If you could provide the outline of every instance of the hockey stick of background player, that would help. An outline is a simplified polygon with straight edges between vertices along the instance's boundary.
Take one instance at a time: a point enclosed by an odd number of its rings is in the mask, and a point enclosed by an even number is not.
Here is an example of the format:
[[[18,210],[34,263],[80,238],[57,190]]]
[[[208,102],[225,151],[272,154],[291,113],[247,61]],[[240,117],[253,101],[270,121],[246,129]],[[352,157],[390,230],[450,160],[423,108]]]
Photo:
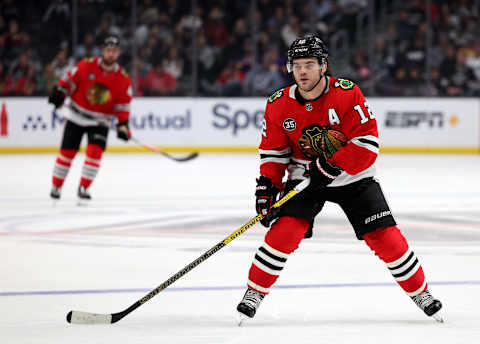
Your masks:
[[[169,154],[165,152],[161,151],[156,147],[152,145],[144,143],[132,136],[130,139],[139,145],[140,145],[152,151],[153,152],[158,153],[164,156],[165,157],[178,162],[184,162],[189,161],[195,158],[200,154],[196,152],[191,153],[188,155],[184,157],[176,157]]]
[[[74,324],[110,324],[118,321],[145,303],[193,269],[246,231],[256,223],[263,219],[263,215],[257,215],[223,240],[172,276],[160,285],[126,309],[118,313],[106,314],[101,314],[77,311],[71,311],[66,315],[67,322]],[[298,185],[272,206],[274,208],[278,208],[293,197],[306,188],[309,184],[310,180],[306,179]]]

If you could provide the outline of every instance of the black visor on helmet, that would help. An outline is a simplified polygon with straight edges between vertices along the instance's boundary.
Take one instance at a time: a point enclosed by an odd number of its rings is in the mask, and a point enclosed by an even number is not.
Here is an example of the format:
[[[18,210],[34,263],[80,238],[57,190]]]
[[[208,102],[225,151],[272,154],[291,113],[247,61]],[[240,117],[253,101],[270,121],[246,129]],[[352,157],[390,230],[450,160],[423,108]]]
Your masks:
[[[316,36],[307,36],[305,37],[296,39],[291,45],[289,49],[288,48],[287,70],[289,73],[293,71],[293,60],[299,58],[305,58],[314,57],[318,58],[319,63],[322,64],[325,62],[328,56],[328,51],[326,46],[320,38]]]

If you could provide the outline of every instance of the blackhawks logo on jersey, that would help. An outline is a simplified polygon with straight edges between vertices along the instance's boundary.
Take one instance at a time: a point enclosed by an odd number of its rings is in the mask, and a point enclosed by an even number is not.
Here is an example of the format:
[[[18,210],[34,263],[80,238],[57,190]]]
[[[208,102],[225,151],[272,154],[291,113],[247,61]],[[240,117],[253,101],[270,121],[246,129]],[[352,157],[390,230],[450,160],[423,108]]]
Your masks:
[[[100,83],[95,83],[94,85],[87,89],[87,98],[88,102],[92,105],[101,105],[109,101],[112,97],[110,90],[104,85]]]
[[[279,90],[274,93],[268,98],[268,102],[271,103],[272,103],[283,95],[283,89],[282,89],[280,90]]]
[[[338,79],[338,80],[334,85],[335,87],[339,87],[344,90],[348,90],[352,89],[355,85],[352,81],[345,79]]]
[[[316,124],[310,126],[303,129],[301,137],[298,140],[298,144],[300,148],[305,155],[310,158],[318,157],[323,153],[322,148],[322,137],[327,129],[329,127],[322,127]]]

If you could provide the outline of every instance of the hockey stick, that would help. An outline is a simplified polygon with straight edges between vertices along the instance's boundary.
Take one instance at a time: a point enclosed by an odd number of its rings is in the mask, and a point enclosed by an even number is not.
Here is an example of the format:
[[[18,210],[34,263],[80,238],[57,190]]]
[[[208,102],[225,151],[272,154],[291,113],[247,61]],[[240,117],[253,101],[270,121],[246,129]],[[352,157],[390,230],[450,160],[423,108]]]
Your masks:
[[[108,324],[115,323],[145,303],[203,262],[246,231],[256,223],[265,217],[262,215],[257,215],[230,235],[189,264],[168,279],[129,307],[121,312],[109,314],[101,314],[77,311],[70,311],[66,317],[67,322],[74,324]],[[306,179],[289,192],[271,207],[278,208],[307,187],[309,184],[310,180]]]
[[[184,157],[175,157],[165,152],[161,151],[156,147],[152,145],[144,143],[143,143],[134,137],[132,135],[131,140],[140,145],[152,151],[153,152],[158,153],[164,156],[165,157],[178,162],[184,162],[189,161],[195,158],[199,155],[198,152],[194,152]]]
[[[184,157],[175,157],[165,152],[161,151],[156,147],[152,145],[144,143],[135,138],[132,135],[130,139],[139,145],[144,147],[156,153],[158,153],[171,160],[179,162],[185,162],[193,159],[197,157],[199,154],[198,152],[194,152]],[[109,129],[114,129],[114,127],[113,122],[108,123],[97,119],[98,120],[95,120],[99,126],[101,126],[105,127]],[[73,112],[78,110],[75,110],[72,108]],[[65,116],[61,116],[64,117],[65,119]]]

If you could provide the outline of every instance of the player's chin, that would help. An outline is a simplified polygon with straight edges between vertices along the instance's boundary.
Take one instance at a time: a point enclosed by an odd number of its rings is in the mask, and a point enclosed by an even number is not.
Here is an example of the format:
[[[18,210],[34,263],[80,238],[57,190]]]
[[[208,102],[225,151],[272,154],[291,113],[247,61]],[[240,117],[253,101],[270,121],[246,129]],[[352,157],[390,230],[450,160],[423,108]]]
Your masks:
[[[106,66],[110,66],[114,64],[116,61],[116,59],[110,58],[103,58],[103,62]]]
[[[297,84],[302,91],[306,91],[306,92],[310,91],[313,85],[312,84],[309,80],[305,81],[300,80]]]

